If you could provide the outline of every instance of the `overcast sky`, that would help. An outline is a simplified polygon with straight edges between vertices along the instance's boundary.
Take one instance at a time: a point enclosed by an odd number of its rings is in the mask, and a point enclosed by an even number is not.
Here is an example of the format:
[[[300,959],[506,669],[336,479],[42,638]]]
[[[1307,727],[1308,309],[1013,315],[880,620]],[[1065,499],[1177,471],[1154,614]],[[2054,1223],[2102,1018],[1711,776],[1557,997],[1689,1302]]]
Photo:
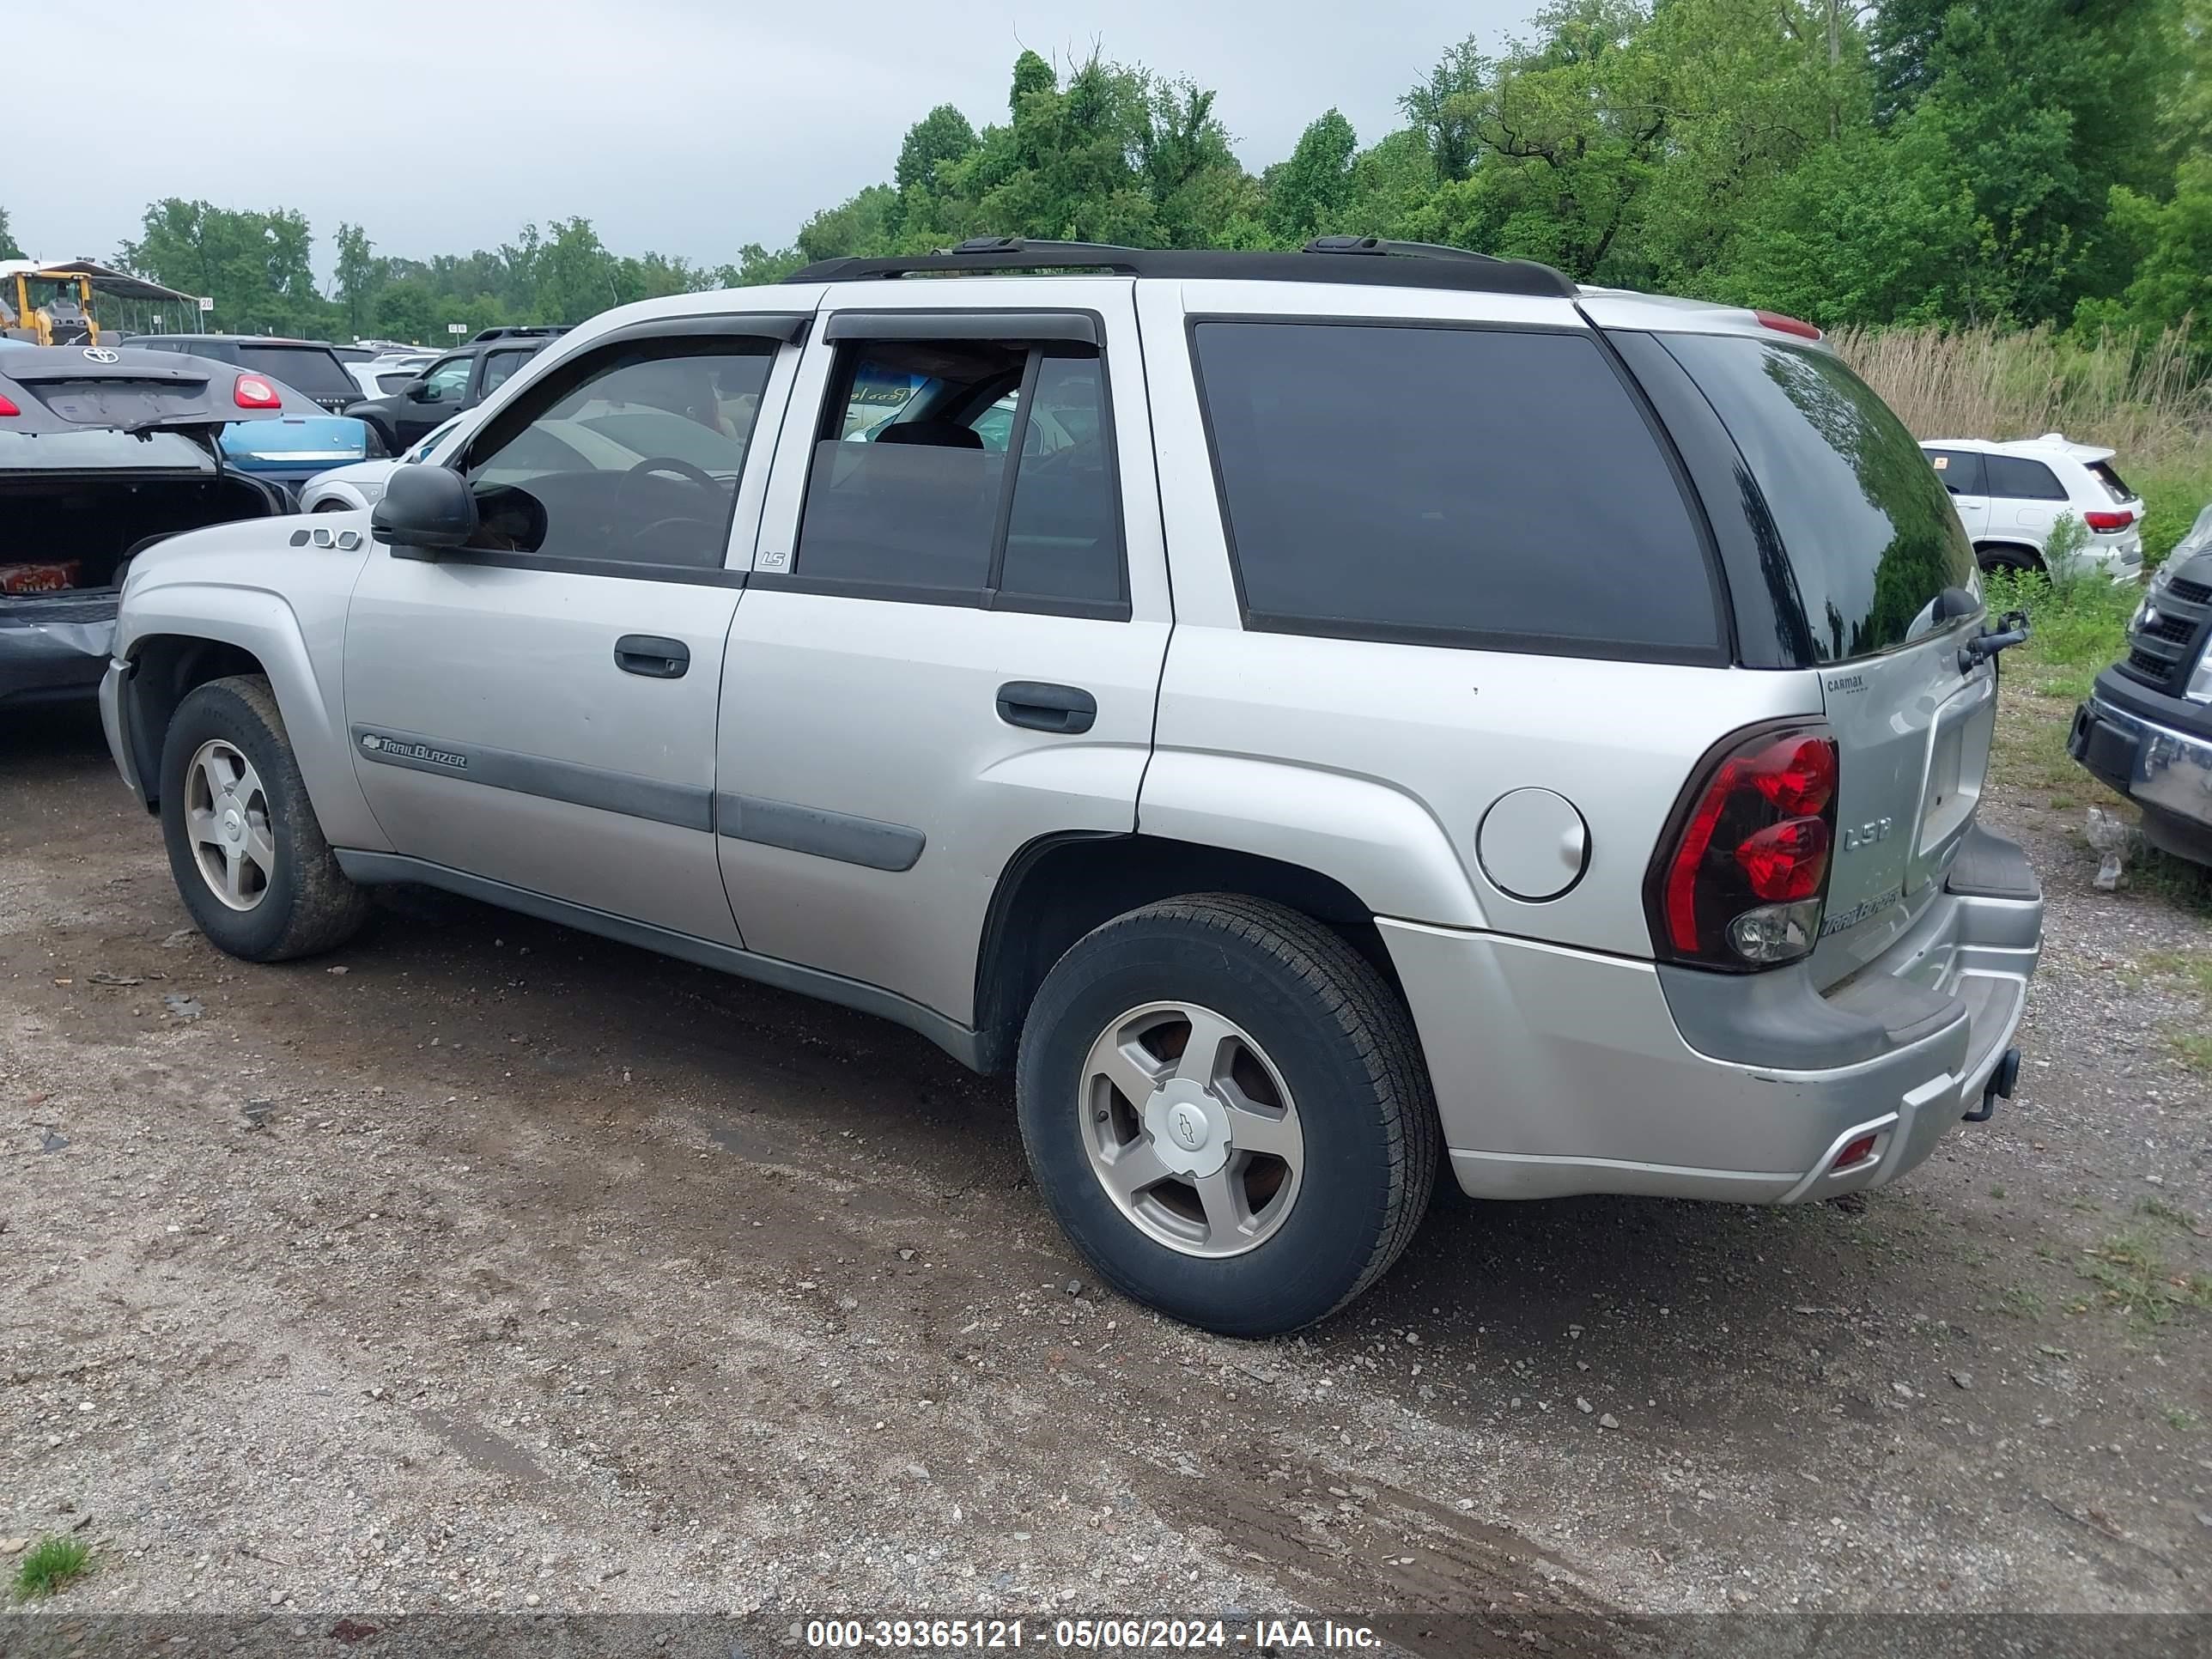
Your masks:
[[[311,219],[325,275],[339,220],[361,222],[381,252],[413,256],[498,246],[526,222],[584,215],[617,252],[656,250],[720,264],[748,241],[784,246],[807,214],[889,175],[903,131],[936,103],[951,100],[977,125],[1004,118],[1012,61],[1024,46],[1060,60],[1090,51],[1212,86],[1244,161],[1255,169],[1286,155],[1304,125],[1334,103],[1368,142],[1396,124],[1395,100],[1450,44],[1473,32],[1492,45],[1534,11],[1534,0],[1277,0],[1262,4],[1174,0],[775,0],[337,1],[108,0],[84,52],[10,76],[7,111],[19,164],[0,172],[0,199],[25,250],[40,258],[110,257],[151,200],[173,194],[240,208],[296,207]]]

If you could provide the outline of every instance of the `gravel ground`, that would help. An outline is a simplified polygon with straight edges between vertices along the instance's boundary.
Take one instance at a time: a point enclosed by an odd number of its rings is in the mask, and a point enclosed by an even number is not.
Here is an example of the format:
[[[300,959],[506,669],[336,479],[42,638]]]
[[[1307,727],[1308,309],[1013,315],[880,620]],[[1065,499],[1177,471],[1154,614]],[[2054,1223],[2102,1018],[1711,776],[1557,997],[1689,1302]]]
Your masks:
[[[2212,1092],[2168,1041],[2203,1007],[2145,961],[2212,945],[2207,921],[2151,896],[2093,890],[2094,858],[2053,814],[1998,799],[1990,821],[2027,841],[2051,897],[2048,952],[2029,1006],[2021,1095],[1898,1187],[1858,1202],[1780,1211],[1613,1199],[1486,1206],[1445,1196],[1403,1263],[1350,1312],[1299,1340],[1237,1344],[1170,1325],[1103,1291],[1066,1249],[1024,1176],[1008,1093],[890,1025],[458,901],[408,900],[336,958],[266,969],[231,962],[187,929],[152,823],[125,797],[88,720],[15,715],[0,736],[0,1547],[76,1527],[94,1568],[57,1603],[74,1612],[595,1611],[758,1614],[1388,1608],[1414,1650],[1466,1651],[1437,1631],[1467,1610],[1558,1651],[1559,1615],[1731,1609],[2212,1611],[2212,1312],[2188,1304],[2190,1275],[2212,1273]]]

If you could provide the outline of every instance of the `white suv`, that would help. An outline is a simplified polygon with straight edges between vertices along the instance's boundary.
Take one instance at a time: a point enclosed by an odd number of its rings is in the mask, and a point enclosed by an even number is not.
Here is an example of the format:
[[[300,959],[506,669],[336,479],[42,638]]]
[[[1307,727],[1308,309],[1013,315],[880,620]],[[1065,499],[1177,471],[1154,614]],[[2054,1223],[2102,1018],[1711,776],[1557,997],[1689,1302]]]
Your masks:
[[[1996,714],[1994,653],[1967,540],[1910,433],[1802,322],[1581,288],[1544,266],[1344,240],[1286,254],[991,243],[902,260],[831,260],[776,286],[677,296],[606,313],[549,346],[502,387],[449,454],[394,468],[375,509],[227,526],[164,541],[134,565],[101,700],[120,770],[159,817],[184,903],[213,944],[257,962],[332,949],[362,923],[372,884],[421,882],[890,1018],[982,1072],[1010,1072],[1038,1191],[1097,1270],[1130,1296],[1221,1332],[1260,1335],[1322,1318],[1383,1272],[1419,1226],[1440,1163],[1468,1194],[1502,1200],[1606,1192],[1792,1204],[1887,1184],[2010,1091],[2044,907],[2021,850],[1976,823]]]
[[[2100,568],[2118,582],[2139,579],[2142,565],[2142,523],[2145,505],[2112,465],[2115,450],[2073,442],[2053,431],[2037,438],[2014,441],[1929,440],[1922,444],[1950,494],[1982,568],[2043,569],[2051,535],[2061,519],[2070,515],[2081,521],[2088,535],[2075,558],[2085,568]]]

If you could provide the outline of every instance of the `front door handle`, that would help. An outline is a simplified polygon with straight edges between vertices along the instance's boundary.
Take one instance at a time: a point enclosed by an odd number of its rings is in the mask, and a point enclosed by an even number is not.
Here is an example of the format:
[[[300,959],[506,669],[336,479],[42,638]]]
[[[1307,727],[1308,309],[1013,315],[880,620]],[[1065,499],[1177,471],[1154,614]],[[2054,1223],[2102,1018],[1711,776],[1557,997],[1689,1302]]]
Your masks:
[[[624,672],[652,678],[672,679],[684,677],[690,666],[690,656],[688,646],[681,641],[660,636],[627,634],[617,641],[614,653],[616,664]]]
[[[1008,725],[1061,734],[1075,734],[1088,732],[1095,722],[1097,708],[1095,696],[1079,688],[1051,683],[1008,682],[999,687],[996,701],[998,716]]]

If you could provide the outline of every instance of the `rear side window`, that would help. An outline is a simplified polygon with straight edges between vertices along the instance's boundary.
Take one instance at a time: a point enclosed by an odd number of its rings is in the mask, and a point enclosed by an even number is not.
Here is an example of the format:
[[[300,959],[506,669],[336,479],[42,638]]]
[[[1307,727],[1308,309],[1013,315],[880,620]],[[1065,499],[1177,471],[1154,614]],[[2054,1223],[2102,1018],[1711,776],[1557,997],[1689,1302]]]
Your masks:
[[[1718,661],[1723,637],[1701,534],[1650,425],[1593,338],[1569,332],[1241,320],[1200,322],[1194,330],[1205,406],[1249,629],[1539,652]]]
[[[2107,462],[2100,461],[2088,464],[2087,469],[2116,502],[2125,502],[2134,499],[2134,492],[2112,466]]]
[[[258,344],[240,344],[238,362],[245,368],[277,380],[312,399],[325,402],[335,400],[355,401],[360,398],[359,386],[330,350],[319,347],[294,347]]]
[[[1988,493],[1994,496],[2013,499],[2063,501],[2069,499],[2067,489],[2047,465],[2030,459],[1993,454],[1987,457]]]
[[[1698,386],[1732,434],[1777,528],[1817,660],[1835,661],[1883,652],[1925,634],[1935,626],[1936,600],[1948,588],[1972,589],[1976,579],[1972,552],[1956,511],[1918,443],[1876,395],[1832,356],[1749,337],[1668,334],[1658,337]],[[1993,474],[1991,456],[1990,494],[2004,494]]]
[[[1931,465],[1948,492],[1954,495],[1980,496],[1986,493],[1984,477],[1983,455],[1980,452],[1934,449],[1927,451]]]

